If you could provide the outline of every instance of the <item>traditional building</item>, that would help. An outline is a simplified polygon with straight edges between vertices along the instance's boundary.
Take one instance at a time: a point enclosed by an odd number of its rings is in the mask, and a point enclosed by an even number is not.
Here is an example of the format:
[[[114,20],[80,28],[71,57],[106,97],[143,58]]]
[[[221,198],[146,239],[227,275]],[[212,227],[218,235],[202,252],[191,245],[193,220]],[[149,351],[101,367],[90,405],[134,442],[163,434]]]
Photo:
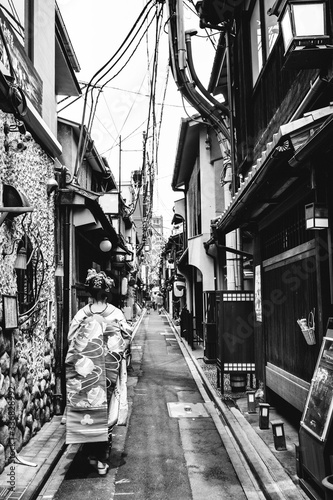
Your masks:
[[[0,470],[19,453],[23,445],[58,411],[56,397],[57,392],[55,372],[58,349],[57,326],[57,296],[55,284],[56,257],[55,252],[55,195],[57,184],[55,177],[55,165],[62,152],[57,136],[56,95],[80,95],[80,89],[74,73],[79,67],[60,13],[55,2],[50,0],[42,1],[36,0],[33,8],[27,8],[28,2],[14,2],[16,10],[12,10],[12,2],[2,2],[0,10],[1,57],[0,66],[0,233],[0,284],[0,291],[2,299],[2,319],[0,339]]]
[[[262,383],[268,402],[289,410],[300,422],[300,439],[301,483],[305,490],[316,498],[323,498],[322,478],[332,472],[329,458],[332,397],[328,397],[325,411],[321,407],[321,393],[325,392],[325,380],[331,380],[330,364],[321,364],[319,378],[313,376],[319,362],[331,330],[328,326],[333,313],[331,228],[332,222],[332,205],[330,191],[332,184],[332,132],[333,128],[332,85],[333,78],[332,3],[327,1],[259,0],[243,1],[233,5],[206,0],[197,4],[202,28],[215,27],[221,32],[208,90],[214,95],[221,94],[232,115],[230,131],[235,140],[233,158],[235,186],[233,198],[212,226],[214,240],[222,241],[234,230],[251,243],[249,253],[253,254],[255,298],[249,321],[253,329],[253,341],[255,349],[255,374]]]

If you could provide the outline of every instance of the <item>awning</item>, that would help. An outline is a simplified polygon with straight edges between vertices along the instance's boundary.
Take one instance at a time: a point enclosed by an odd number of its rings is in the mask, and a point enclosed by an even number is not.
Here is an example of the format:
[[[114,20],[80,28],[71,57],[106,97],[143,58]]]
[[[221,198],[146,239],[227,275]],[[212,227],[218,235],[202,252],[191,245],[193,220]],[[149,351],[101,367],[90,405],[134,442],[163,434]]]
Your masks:
[[[74,185],[70,185],[68,189],[59,189],[59,205],[70,205],[74,213],[74,221],[76,226],[81,232],[88,231],[94,231],[94,234],[98,235],[100,240],[104,236],[109,238],[113,246],[118,245],[118,236],[116,231],[108,217],[104,213],[99,203],[99,194],[86,190]]]
[[[325,123],[333,124],[333,105],[309,112],[301,118],[282,125],[274,136],[272,142],[268,143],[265,151],[253,166],[235,194],[226,210],[221,214],[214,225],[215,230],[227,232],[239,228],[241,224],[257,217],[272,204],[277,204],[280,196],[296,182],[301,174],[298,169],[290,169],[292,158],[297,158],[299,153],[312,139],[323,131]],[[269,178],[271,182],[267,185],[263,183]],[[317,138],[317,147],[319,147],[319,142]],[[297,166],[295,161],[292,166]],[[272,177],[276,171],[276,177]],[[327,126],[325,130],[327,136]]]

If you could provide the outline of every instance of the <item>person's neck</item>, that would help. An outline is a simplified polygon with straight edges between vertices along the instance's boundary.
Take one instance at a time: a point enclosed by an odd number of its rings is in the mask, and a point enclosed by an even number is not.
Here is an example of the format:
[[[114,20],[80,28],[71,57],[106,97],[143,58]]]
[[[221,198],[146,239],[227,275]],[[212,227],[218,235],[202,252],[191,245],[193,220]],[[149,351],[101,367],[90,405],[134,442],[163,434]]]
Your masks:
[[[105,300],[94,300],[93,303],[90,304],[90,310],[95,313],[100,313],[105,311],[108,305],[107,301]]]

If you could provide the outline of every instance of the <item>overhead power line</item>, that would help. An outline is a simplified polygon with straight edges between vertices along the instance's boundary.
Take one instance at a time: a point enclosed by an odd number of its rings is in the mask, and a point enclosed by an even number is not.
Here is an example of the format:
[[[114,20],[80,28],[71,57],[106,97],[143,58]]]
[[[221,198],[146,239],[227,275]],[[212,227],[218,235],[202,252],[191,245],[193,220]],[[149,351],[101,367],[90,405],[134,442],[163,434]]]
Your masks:
[[[88,84],[86,90],[85,94],[84,105],[82,114],[81,127],[77,155],[74,174],[74,177],[76,177],[84,155],[85,151],[85,145],[83,142],[83,132],[85,117],[88,95],[90,88],[94,81],[107,67],[113,60],[117,55],[131,35],[139,21],[144,14],[150,4],[152,4],[154,0],[149,0],[142,10],[139,16],[134,25],[127,36],[124,41],[113,56],[93,75]]]

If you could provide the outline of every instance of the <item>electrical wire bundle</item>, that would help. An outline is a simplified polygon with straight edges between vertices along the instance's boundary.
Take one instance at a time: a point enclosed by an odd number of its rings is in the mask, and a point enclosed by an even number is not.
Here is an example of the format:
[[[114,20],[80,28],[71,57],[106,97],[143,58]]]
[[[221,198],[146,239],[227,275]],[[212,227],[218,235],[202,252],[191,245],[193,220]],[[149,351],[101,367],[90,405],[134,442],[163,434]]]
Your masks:
[[[85,87],[84,98],[84,102],[78,150],[74,173],[76,178],[85,155],[88,138],[91,132],[101,94],[104,88],[124,70],[134,55],[155,19],[157,19],[161,10],[155,4],[155,0],[149,0],[144,7],[138,17],[133,26],[117,50],[108,60],[92,77]],[[86,115],[89,100],[90,113],[87,119],[87,124],[85,129]],[[84,127],[86,132],[84,135]]]

